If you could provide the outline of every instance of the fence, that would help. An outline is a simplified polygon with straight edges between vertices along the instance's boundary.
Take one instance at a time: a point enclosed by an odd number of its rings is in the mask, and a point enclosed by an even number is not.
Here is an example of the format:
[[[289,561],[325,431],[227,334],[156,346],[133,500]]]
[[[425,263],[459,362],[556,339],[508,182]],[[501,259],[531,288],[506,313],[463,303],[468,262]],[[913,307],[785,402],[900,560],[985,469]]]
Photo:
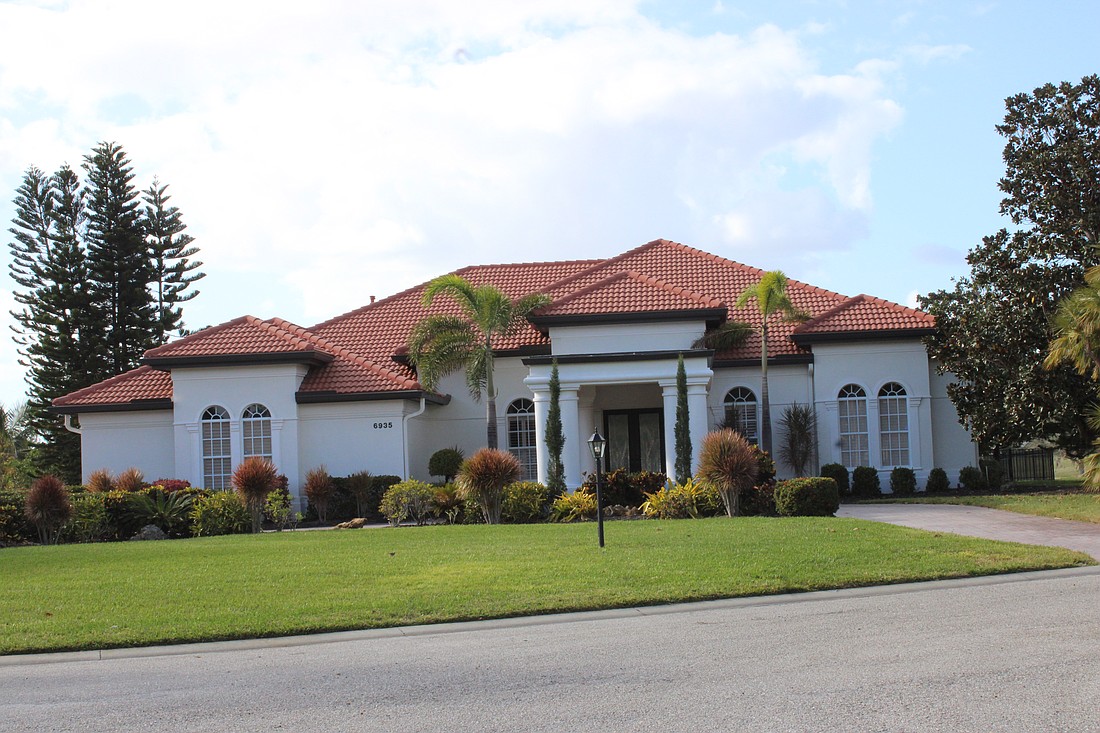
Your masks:
[[[1008,481],[1035,480],[1054,480],[1054,449],[1048,448],[1037,448],[1035,449],[1007,449],[1001,452],[1000,462],[1003,472],[1003,480]]]

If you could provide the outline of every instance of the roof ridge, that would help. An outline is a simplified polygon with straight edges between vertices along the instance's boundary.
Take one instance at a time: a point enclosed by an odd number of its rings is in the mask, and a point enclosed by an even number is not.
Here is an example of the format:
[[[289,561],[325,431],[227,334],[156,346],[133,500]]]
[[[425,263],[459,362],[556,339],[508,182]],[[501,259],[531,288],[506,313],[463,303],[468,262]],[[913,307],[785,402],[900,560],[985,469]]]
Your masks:
[[[869,301],[895,309],[899,309],[910,315],[922,316],[934,318],[932,315],[922,310],[905,305],[879,297],[866,294],[859,294],[856,298]]]
[[[176,347],[184,343],[198,340],[199,336],[206,338],[214,334],[219,333],[231,327],[250,320],[257,321],[256,317],[247,314],[232,319],[228,321],[196,331],[176,340],[165,343],[147,350],[143,354],[143,358],[148,358],[151,353],[162,350],[167,350],[167,347]]]
[[[158,372],[154,368],[148,365],[143,364],[113,376],[51,400],[51,406],[61,406],[73,402],[89,394],[100,391],[104,388],[135,376],[140,372]]]
[[[601,268],[609,266],[627,257],[649,248],[668,242],[668,240],[656,239],[607,259],[597,261],[592,265],[575,273],[548,284],[540,291],[548,294],[552,291],[565,286],[569,283],[587,276]]]
[[[708,307],[722,307],[726,304],[719,299],[680,285],[676,285],[657,276],[644,274],[632,270],[627,272],[646,282],[672,294],[690,299]]]

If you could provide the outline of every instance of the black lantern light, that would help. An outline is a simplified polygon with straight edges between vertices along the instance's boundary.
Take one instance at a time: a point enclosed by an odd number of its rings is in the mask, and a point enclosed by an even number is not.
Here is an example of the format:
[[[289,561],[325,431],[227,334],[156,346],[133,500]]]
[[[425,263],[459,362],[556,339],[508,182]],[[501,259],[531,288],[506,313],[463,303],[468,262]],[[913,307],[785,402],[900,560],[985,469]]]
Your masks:
[[[591,452],[596,464],[596,492],[598,533],[599,547],[604,548],[603,508],[601,482],[601,470],[607,442],[596,429],[588,441]]]

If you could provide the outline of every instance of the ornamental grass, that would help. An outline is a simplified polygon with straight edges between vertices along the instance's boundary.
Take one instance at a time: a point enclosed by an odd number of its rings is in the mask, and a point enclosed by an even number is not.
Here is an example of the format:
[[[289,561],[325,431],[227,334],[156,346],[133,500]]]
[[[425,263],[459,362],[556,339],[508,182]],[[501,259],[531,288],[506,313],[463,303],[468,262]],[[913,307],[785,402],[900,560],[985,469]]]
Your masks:
[[[506,451],[485,448],[476,452],[461,465],[456,480],[462,499],[472,498],[477,500],[487,524],[500,524],[503,495],[504,487],[516,481],[521,473],[521,467],[517,457]]]

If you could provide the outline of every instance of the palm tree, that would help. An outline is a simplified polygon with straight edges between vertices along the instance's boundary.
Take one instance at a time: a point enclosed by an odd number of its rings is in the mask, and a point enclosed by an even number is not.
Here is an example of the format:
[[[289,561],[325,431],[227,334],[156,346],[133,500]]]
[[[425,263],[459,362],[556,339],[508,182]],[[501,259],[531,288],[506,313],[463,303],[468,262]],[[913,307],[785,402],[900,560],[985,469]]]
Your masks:
[[[761,401],[762,419],[760,444],[763,450],[771,454],[771,429],[767,362],[769,323],[772,317],[778,314],[787,322],[801,322],[809,319],[809,315],[794,306],[787,293],[787,278],[783,272],[777,270],[765,273],[757,283],[743,291],[734,305],[739,309],[755,299],[758,306],[762,321],[759,329],[761,336]],[[748,323],[732,321],[708,333],[697,343],[708,348],[723,349],[741,344],[756,329]]]
[[[485,394],[487,405],[487,446],[492,449],[498,448],[495,386],[493,380],[493,352],[495,344],[518,331],[531,311],[548,304],[551,300],[546,294],[531,294],[514,301],[497,288],[489,284],[475,286],[460,276],[449,274],[436,278],[427,285],[422,300],[423,305],[428,308],[439,295],[449,296],[459,305],[464,317],[443,314],[428,316],[415,326],[409,338],[410,360],[417,370],[418,378],[424,389],[435,390],[441,378],[459,369],[465,369],[466,384],[472,397],[477,401]]]

